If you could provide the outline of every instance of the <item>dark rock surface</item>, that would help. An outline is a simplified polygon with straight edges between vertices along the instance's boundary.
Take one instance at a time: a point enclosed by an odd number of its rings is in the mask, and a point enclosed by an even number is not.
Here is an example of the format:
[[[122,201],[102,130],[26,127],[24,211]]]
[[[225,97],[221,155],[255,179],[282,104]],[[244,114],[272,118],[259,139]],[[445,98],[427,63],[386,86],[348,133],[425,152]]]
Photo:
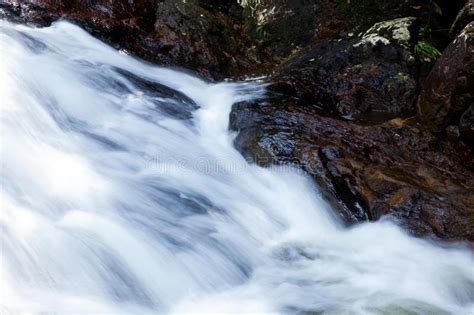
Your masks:
[[[408,116],[414,114],[418,87],[415,75],[415,59],[411,52],[411,32],[417,32],[415,18],[403,18],[376,24],[359,38],[349,38],[322,41],[310,49],[282,64],[270,79],[275,85],[271,88],[283,93],[288,96],[297,97],[304,106],[310,107],[320,112],[352,120],[368,122],[381,121],[400,116]]]
[[[454,140],[425,131],[431,120],[421,124],[416,116],[406,117],[415,112],[417,91],[416,69],[412,63],[411,42],[402,28],[393,27],[398,24],[393,21],[377,25],[359,38],[323,41],[282,65],[270,79],[269,96],[267,101],[235,104],[231,116],[231,128],[239,132],[234,144],[249,159],[263,165],[274,163],[294,165],[307,171],[321,187],[326,196],[348,223],[375,220],[387,215],[397,220],[415,234],[451,240],[466,240],[474,242],[474,162],[472,151],[456,138],[469,136],[472,125],[472,112],[466,112]],[[448,48],[439,62],[448,59],[458,60],[460,67],[453,69],[466,69],[466,63],[471,59],[460,59],[446,54],[464,53],[458,50],[452,51]],[[461,84],[452,94],[454,98],[465,97],[466,86]],[[433,96],[439,89],[435,89],[426,95]],[[401,79],[394,81],[399,72]],[[458,39],[451,45],[458,45]]]
[[[316,30],[315,25],[317,20],[320,19],[322,14],[328,14],[329,6],[327,1],[287,0],[267,0],[261,1],[243,0],[241,2],[245,9],[244,15],[246,19],[248,30],[254,37],[263,41],[273,52],[276,56],[286,56],[297,47],[308,43],[314,35]]]
[[[72,21],[83,27],[95,36],[119,48],[123,49],[155,63],[171,66],[179,66],[195,71],[208,78],[221,79],[225,77],[240,78],[244,75],[257,75],[268,72],[278,63],[310,42],[337,37],[345,33],[364,31],[375,21],[411,15],[427,17],[424,12],[430,12],[428,1],[414,0],[398,0],[387,2],[371,0],[361,0],[357,2],[324,0],[313,1],[301,0],[224,0],[220,1],[206,0],[189,0],[185,1],[167,0],[94,0],[82,1],[60,0],[4,0],[0,5],[0,15],[21,22],[27,22],[42,25],[47,25],[60,18]],[[461,0],[450,1],[438,0],[445,12],[459,9]],[[428,18],[433,21],[437,21],[436,16]]]
[[[421,92],[418,103],[418,114],[424,125],[432,131],[437,132],[443,131],[449,125],[457,125],[461,116],[474,101],[474,22],[470,22],[464,29],[446,49],[430,73]]]
[[[83,27],[93,35],[112,44],[118,48],[124,49],[147,60],[164,65],[178,66],[193,70],[208,78],[220,79],[231,76],[238,77],[244,74],[250,74],[265,66],[265,62],[272,59],[264,52],[258,49],[244,33],[241,10],[236,1],[189,0],[185,1],[163,0],[165,1],[149,0],[119,1],[97,0],[93,1],[45,0],[28,0],[19,2],[7,0],[0,8],[0,14],[14,20],[42,25],[47,25],[60,18],[67,19]]]
[[[283,57],[287,57],[309,43],[324,39],[340,37],[347,33],[355,33],[364,32],[370,27],[377,22],[409,16],[416,16],[428,21],[439,29],[451,26],[452,20],[464,3],[464,0],[438,0],[437,2],[444,13],[441,16],[433,12],[434,8],[431,1],[417,0],[394,0],[390,1],[364,0],[351,1],[343,0],[320,0],[316,1],[300,0],[240,0],[239,2],[245,7],[244,16],[252,36],[258,40],[260,44],[268,47],[274,57],[278,60]],[[449,25],[444,24],[448,21]]]
[[[461,117],[459,125],[460,136],[462,140],[463,141],[472,148],[474,148],[474,103],[472,103],[469,107],[463,114]]]
[[[302,168],[313,176],[331,202],[347,222],[356,222],[379,219],[383,215],[389,214],[414,233],[420,235],[432,235],[445,239],[474,241],[474,162],[471,151],[460,143],[439,140],[423,130],[415,121],[396,119],[377,125],[365,126],[322,115],[318,110],[300,104],[297,99],[275,94],[267,102],[253,103],[243,103],[235,105],[231,117],[231,127],[239,132],[235,142],[236,147],[249,159],[263,165],[274,163],[291,165]]]

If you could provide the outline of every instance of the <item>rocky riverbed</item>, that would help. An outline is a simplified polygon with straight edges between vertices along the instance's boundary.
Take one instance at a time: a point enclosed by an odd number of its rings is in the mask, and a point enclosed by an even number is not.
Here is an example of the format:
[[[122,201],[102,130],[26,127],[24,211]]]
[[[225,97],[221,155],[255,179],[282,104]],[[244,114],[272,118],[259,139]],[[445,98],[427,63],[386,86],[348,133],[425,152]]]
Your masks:
[[[238,133],[234,144],[248,159],[261,165],[290,164],[306,170],[321,187],[326,197],[348,224],[391,216],[416,235],[452,240],[474,241],[474,26],[473,1],[393,1],[383,4],[373,1],[305,1],[301,0],[221,1],[200,0],[176,1],[137,0],[133,1],[54,1],[48,0],[6,1],[0,7],[0,15],[14,21],[43,26],[59,19],[67,19],[83,27],[95,36],[128,53],[155,63],[187,69],[211,80],[234,79],[264,75],[269,86],[267,100],[235,104],[231,116],[231,127]]]

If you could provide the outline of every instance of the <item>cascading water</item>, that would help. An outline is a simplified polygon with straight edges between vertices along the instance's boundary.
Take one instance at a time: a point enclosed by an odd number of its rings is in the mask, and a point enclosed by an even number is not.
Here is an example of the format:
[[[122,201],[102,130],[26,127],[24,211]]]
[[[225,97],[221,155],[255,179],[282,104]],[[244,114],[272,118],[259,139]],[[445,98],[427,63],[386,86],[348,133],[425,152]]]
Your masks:
[[[265,169],[247,163],[232,146],[232,135],[227,130],[229,110],[234,102],[263,96],[263,87],[250,84],[209,84],[189,75],[144,63],[107,46],[72,24],[61,22],[47,28],[36,29],[0,21],[1,185],[1,295],[0,312],[5,314],[36,313],[297,313],[314,312],[318,314],[471,314],[474,304],[474,259],[472,251],[459,245],[446,247],[410,237],[390,222],[370,223],[347,229],[335,219],[310,180],[295,170],[274,167]]]

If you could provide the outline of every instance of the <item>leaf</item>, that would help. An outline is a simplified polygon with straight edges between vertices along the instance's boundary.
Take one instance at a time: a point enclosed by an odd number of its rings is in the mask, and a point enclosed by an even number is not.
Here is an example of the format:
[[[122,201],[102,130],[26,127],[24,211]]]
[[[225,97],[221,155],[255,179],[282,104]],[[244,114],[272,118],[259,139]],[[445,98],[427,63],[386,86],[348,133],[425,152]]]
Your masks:
[[[429,43],[425,41],[419,41],[415,46],[414,51],[416,55],[428,57],[435,60],[441,56],[441,52],[435,47]]]

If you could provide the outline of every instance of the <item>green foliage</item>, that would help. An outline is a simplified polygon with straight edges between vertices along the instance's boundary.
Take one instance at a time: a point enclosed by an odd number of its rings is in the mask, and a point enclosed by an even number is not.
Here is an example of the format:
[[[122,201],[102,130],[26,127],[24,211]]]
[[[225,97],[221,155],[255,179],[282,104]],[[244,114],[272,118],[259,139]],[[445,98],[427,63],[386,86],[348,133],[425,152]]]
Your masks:
[[[430,59],[436,60],[437,59],[441,56],[441,52],[438,49],[428,42],[423,40],[419,40],[416,44],[414,48],[415,55],[419,57],[426,57]]]
[[[426,26],[421,27],[419,31],[419,37],[422,38],[429,38],[431,34],[431,29],[428,25],[424,25]]]

